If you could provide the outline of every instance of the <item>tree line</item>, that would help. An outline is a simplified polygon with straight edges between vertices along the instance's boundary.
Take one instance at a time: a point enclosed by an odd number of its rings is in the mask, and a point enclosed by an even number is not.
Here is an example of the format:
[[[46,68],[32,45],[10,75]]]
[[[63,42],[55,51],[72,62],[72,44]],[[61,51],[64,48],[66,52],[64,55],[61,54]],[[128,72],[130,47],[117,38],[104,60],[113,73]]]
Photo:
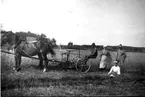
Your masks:
[[[61,46],[56,44],[58,43],[57,42],[55,38],[49,39],[51,38],[49,38],[44,34],[43,33],[39,34],[35,34],[29,31],[27,32],[19,31],[21,32],[15,32],[16,34],[22,38],[25,38],[26,40],[26,37],[35,37],[36,39],[41,36],[45,37],[49,43],[50,41],[54,46],[55,47]],[[69,43],[65,45],[61,45],[62,50],[63,49],[80,49],[81,50],[90,49],[92,44],[96,44],[94,43],[93,43],[89,45],[77,45],[72,43],[74,42],[67,42]],[[126,51],[129,52],[144,52],[145,54],[145,47],[138,47],[126,46],[121,47]],[[108,44],[107,49],[111,51],[116,51],[118,48],[118,46],[109,46]],[[102,50],[103,49],[103,45],[96,45],[96,47],[98,50]],[[2,29],[1,34],[5,34],[6,33],[10,31],[8,31],[3,30]]]
[[[49,39],[51,38],[46,37],[46,35],[42,33],[40,34],[35,34],[29,31],[27,32],[19,31],[21,32],[14,32],[22,39],[28,41],[29,38],[32,38],[33,41],[37,40],[40,36],[44,36],[42,37],[46,38],[47,41],[50,42],[55,46],[58,45],[56,43],[56,39],[55,38]],[[13,32],[12,31],[8,31],[3,30],[2,29],[1,34],[3,34],[3,35],[9,32]]]
[[[96,44],[94,43],[93,43],[89,45],[74,45],[73,42],[69,42],[68,45],[62,45],[63,48],[72,49],[85,49],[83,50],[88,49],[90,49],[92,44]],[[127,52],[141,52],[145,53],[145,47],[140,47],[126,46],[122,46],[122,49],[126,51]],[[109,46],[108,44],[107,49],[110,51],[115,51],[120,47],[118,46]],[[98,50],[102,50],[103,49],[103,45],[96,45],[96,47]]]

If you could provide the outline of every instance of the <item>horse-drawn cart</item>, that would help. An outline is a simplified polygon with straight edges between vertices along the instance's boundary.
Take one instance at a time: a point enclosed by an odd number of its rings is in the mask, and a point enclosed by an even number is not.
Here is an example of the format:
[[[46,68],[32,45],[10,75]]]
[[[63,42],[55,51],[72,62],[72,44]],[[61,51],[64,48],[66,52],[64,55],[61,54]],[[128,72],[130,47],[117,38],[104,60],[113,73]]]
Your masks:
[[[62,69],[63,67],[66,71],[68,68],[73,68],[80,72],[84,72],[85,73],[89,71],[91,66],[91,64],[86,64],[84,60],[84,56],[83,58],[82,54],[80,54],[80,50],[79,49],[79,53],[72,53],[73,51],[77,51],[75,50],[67,50],[67,52],[63,53],[61,53],[62,57],[61,56]],[[72,56],[70,59],[71,54]],[[67,57],[64,57],[65,56]]]
[[[91,66],[91,64],[84,64],[84,60],[82,59],[85,59],[81,56],[80,51],[80,49],[78,54],[76,53],[72,53],[73,51],[77,51],[75,50],[65,50],[65,52],[61,52],[60,50],[61,54],[60,52],[61,56],[61,59],[60,60],[52,59],[47,59],[48,62],[55,62],[60,64],[61,68],[66,70],[69,69],[74,69],[78,71],[79,72],[84,72],[85,73],[89,71]],[[16,55],[12,52],[10,52],[5,50],[1,50],[1,52],[9,54]],[[32,59],[35,59],[40,60],[38,57],[30,56],[24,56]],[[70,59],[71,54],[72,56]]]
[[[38,37],[37,41],[33,42],[29,42],[26,40],[22,38],[16,33],[14,33],[11,31],[7,32],[4,32],[6,33],[2,36],[1,45],[2,46],[7,43],[8,44],[16,51],[14,53],[2,50],[0,51],[2,52],[15,55],[15,66],[14,70],[19,71],[20,69],[21,59],[22,55],[23,57],[27,57],[35,59],[40,59],[39,66],[43,67],[42,66],[44,67],[43,73],[44,72],[47,70],[47,65],[49,61],[61,63],[62,68],[66,68],[64,69],[70,68],[74,68],[78,71],[82,72],[86,72],[89,71],[90,67],[90,64],[88,67],[87,64],[84,64],[84,60],[80,57],[80,49],[78,54],[76,54],[77,56],[70,59],[70,55],[72,55],[72,53],[71,52],[75,50],[67,50],[65,49],[66,52],[65,53],[61,53],[61,60],[49,59],[48,60],[47,54],[50,53],[52,55],[56,55],[57,51],[56,53],[53,48],[53,44],[43,37]],[[32,57],[34,56],[38,55],[37,56],[39,57]],[[65,55],[66,57],[63,56]]]

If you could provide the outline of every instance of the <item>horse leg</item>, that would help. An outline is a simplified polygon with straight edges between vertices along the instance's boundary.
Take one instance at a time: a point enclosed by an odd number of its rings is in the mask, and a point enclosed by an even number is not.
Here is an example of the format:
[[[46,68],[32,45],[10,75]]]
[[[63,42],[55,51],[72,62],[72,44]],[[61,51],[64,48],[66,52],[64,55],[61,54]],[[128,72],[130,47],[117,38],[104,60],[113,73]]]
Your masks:
[[[15,55],[15,66],[14,70],[18,71],[22,69],[20,67],[21,61],[21,55],[17,53]]]
[[[38,55],[38,56],[40,60],[39,65],[38,67],[42,68],[43,66],[43,58],[40,52]]]

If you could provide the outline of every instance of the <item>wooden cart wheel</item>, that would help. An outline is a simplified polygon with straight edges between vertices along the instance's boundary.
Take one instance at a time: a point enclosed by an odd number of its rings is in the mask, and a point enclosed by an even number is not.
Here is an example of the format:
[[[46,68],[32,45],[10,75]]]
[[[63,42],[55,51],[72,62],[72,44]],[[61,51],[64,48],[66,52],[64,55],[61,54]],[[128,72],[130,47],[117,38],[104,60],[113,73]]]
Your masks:
[[[60,63],[61,68],[63,69],[67,69],[68,65],[67,66],[66,60],[67,59],[63,58]]]
[[[69,68],[75,69],[76,58],[74,56],[70,61]]]
[[[76,64],[76,69],[77,71],[85,73],[89,71],[91,66],[91,64],[87,64],[86,62],[86,64],[82,61],[84,60],[79,59]]]

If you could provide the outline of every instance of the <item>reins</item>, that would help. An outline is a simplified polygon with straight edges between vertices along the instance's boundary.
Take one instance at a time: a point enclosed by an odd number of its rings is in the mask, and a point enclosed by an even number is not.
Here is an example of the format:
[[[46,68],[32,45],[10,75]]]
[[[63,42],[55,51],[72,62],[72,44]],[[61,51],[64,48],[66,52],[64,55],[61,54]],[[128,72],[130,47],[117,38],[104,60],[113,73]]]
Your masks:
[[[27,42],[26,40],[22,48],[19,48],[24,54],[33,59],[35,59],[25,51],[22,49]],[[16,49],[20,44],[23,40],[22,40],[18,41],[18,43],[12,48]],[[37,49],[37,48],[36,47],[36,49]]]
[[[20,45],[22,41],[25,41],[21,39],[17,42],[17,43],[13,45],[11,49],[15,49]],[[33,57],[26,52],[21,48],[19,48],[24,54],[33,59]],[[4,37],[10,33],[8,32],[2,37]],[[25,46],[26,41],[24,44]]]
[[[25,50],[23,49],[25,45],[27,43],[27,40],[20,39],[20,37],[15,34],[17,39],[18,38],[18,41],[16,40],[18,42],[15,42],[15,44],[13,44],[11,49],[14,49],[14,52],[17,52],[15,51],[17,48],[21,51],[27,56],[33,59],[34,59],[30,54],[27,53]],[[39,51],[39,47],[37,45],[39,42],[44,42],[45,43],[46,41],[42,40],[37,41],[37,44],[34,43],[34,45],[33,46],[34,48]],[[10,32],[7,32],[6,34],[3,35],[3,38],[11,33]],[[24,44],[22,45],[22,47],[19,47],[22,42],[22,41],[24,41]],[[16,55],[16,53],[15,54]],[[19,47],[19,48],[18,47]]]
[[[28,42],[26,40],[22,48],[20,47],[19,49],[27,56],[33,59],[36,59],[34,58],[29,54],[25,51],[23,49],[24,45]],[[20,44],[23,40],[22,40],[18,41],[18,42],[14,47],[15,50]],[[37,46],[36,48],[35,46],[36,50],[38,50]],[[37,43],[39,42],[38,40]]]

